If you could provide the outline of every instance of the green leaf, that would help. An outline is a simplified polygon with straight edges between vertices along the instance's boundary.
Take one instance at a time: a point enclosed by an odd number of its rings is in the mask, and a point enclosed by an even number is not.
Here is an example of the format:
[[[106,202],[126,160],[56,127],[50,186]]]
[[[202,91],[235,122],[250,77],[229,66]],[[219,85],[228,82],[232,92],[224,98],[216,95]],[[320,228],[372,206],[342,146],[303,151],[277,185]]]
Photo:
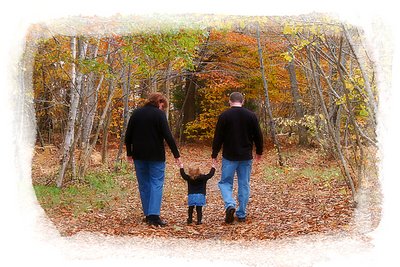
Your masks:
[[[289,25],[287,23],[284,27],[283,32],[283,34],[287,34],[290,35],[294,33],[294,29]]]
[[[364,117],[368,117],[369,115],[368,111],[365,109],[361,109],[359,113],[359,115]]]
[[[280,54],[286,61],[291,62],[293,60],[293,56],[292,54],[288,52],[285,52]]]

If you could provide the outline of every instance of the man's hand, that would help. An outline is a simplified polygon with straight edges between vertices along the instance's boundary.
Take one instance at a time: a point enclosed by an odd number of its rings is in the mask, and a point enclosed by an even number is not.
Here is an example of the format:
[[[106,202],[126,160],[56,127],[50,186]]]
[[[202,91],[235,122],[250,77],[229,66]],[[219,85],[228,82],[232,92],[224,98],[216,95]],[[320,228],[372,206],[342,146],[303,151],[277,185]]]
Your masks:
[[[133,163],[133,157],[131,156],[127,156],[127,160],[129,163]]]
[[[212,167],[214,167],[214,169],[217,163],[217,158],[212,158],[212,162],[211,163]]]
[[[255,158],[256,162],[259,162],[261,159],[261,155],[257,154],[256,153]]]

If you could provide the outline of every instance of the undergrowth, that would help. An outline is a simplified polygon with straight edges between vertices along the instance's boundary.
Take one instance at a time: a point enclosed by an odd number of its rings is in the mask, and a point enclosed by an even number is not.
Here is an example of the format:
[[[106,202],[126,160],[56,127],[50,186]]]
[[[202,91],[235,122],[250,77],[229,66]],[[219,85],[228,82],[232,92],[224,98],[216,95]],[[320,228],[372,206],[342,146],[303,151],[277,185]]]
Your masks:
[[[117,174],[108,172],[94,172],[85,176],[82,180],[83,182],[71,184],[65,187],[59,188],[53,185],[34,185],[33,187],[38,200],[41,205],[45,209],[53,209],[59,207],[71,207],[74,215],[77,216],[82,213],[88,212],[90,211],[109,208],[114,199],[126,198],[127,193],[127,189],[120,185],[117,181]]]

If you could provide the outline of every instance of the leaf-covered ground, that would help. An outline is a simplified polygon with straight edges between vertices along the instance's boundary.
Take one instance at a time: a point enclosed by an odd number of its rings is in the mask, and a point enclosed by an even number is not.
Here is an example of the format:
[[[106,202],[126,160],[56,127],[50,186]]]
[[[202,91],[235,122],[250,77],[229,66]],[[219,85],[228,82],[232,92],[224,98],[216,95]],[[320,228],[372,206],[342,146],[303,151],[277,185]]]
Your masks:
[[[225,225],[223,204],[217,184],[220,176],[220,165],[218,165],[216,175],[209,181],[207,189],[207,205],[203,210],[203,225],[187,225],[186,184],[180,177],[171,155],[167,152],[167,168],[161,216],[168,224],[165,228],[149,227],[143,220],[137,186],[132,166],[112,176],[114,184],[104,193],[96,193],[82,183],[86,190],[84,195],[79,190],[75,192],[69,187],[74,182],[70,182],[60,191],[67,191],[75,197],[52,204],[44,197],[40,197],[39,201],[50,219],[63,236],[69,236],[83,231],[117,236],[158,237],[165,237],[216,240],[261,240],[300,236],[310,234],[343,231],[356,231],[356,217],[351,195],[336,163],[320,154],[314,149],[304,149],[287,147],[285,151],[286,166],[282,168],[277,165],[275,151],[268,149],[259,163],[253,165],[251,180],[251,196],[248,207],[248,220],[243,223],[235,222],[231,225]],[[58,150],[53,149],[37,149],[33,161],[33,184],[37,187],[53,187],[51,182],[57,167]],[[199,166],[202,172],[209,172],[211,148],[200,145],[187,145],[181,148],[181,155],[186,168],[190,166]],[[376,227],[380,217],[379,200],[368,201],[367,212],[371,227]],[[376,184],[372,182],[368,185],[374,190],[379,191]],[[108,168],[97,167],[97,174],[99,169],[108,172]],[[92,161],[96,163],[95,156]]]

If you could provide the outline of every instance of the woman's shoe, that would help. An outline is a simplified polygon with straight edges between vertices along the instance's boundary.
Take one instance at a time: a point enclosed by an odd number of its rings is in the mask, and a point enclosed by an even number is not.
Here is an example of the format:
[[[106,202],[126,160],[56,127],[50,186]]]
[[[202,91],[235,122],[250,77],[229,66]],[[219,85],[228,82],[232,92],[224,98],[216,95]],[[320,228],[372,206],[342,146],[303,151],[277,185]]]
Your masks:
[[[160,226],[162,227],[166,226],[167,223],[165,221],[161,220],[159,216],[157,215],[152,215],[148,216],[147,224],[148,223],[150,225],[156,226]]]

